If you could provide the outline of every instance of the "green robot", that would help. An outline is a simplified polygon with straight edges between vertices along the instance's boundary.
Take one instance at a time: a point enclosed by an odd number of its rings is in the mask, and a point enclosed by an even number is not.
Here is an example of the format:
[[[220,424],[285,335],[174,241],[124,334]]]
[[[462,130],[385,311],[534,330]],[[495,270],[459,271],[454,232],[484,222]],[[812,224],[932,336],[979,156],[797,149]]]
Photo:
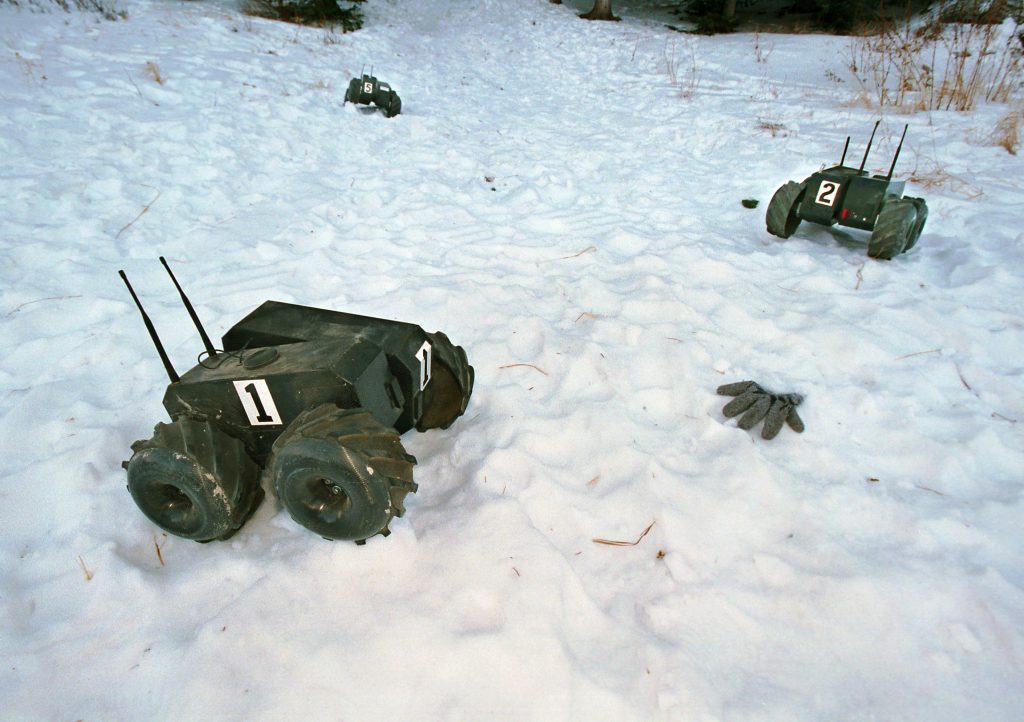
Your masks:
[[[348,85],[345,96],[345,102],[367,105],[371,103],[382,109],[386,117],[390,118],[399,114],[401,110],[401,101],[398,95],[388,84],[381,82],[374,76],[364,74],[359,78],[353,78]]]
[[[868,256],[888,260],[913,248],[919,239],[928,216],[928,209],[924,199],[903,196],[906,181],[893,181],[892,176],[907,130],[906,125],[887,175],[870,175],[864,169],[879,122],[876,123],[860,166],[856,168],[843,165],[851,138],[847,137],[840,164],[816,172],[801,183],[789,181],[777,190],[770,202],[766,214],[767,231],[781,238],[789,238],[804,220],[827,226],[838,225],[869,231]]]
[[[405,452],[399,435],[410,429],[448,428],[466,410],[475,377],[464,350],[442,333],[426,333],[417,325],[272,301],[265,302],[223,334],[222,349],[215,349],[165,260],[161,258],[205,344],[199,363],[180,377],[173,368],[151,322],[123,271],[119,272],[139,310],[171,380],[162,401],[172,421],[155,425],[153,438],[133,443],[131,458],[125,462],[129,492],[145,516],[169,533],[201,542],[231,537],[254,512],[264,496],[260,478],[265,475],[294,520],[325,538],[361,542],[377,534],[387,536],[391,519],[404,513],[405,495],[418,489],[411,474],[416,459]]]

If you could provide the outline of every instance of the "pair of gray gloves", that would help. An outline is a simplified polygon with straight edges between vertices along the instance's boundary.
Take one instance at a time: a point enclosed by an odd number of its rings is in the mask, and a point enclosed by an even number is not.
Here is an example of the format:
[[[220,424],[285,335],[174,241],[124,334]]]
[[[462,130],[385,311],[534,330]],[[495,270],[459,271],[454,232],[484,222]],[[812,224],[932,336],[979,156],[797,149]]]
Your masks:
[[[752,381],[742,381],[719,386],[716,392],[720,395],[735,396],[733,400],[727,403],[723,409],[723,413],[727,419],[742,414],[737,427],[746,430],[750,430],[763,420],[762,437],[767,440],[774,438],[786,422],[797,434],[804,431],[804,425],[795,408],[802,402],[803,396],[794,393],[784,394],[774,394]]]

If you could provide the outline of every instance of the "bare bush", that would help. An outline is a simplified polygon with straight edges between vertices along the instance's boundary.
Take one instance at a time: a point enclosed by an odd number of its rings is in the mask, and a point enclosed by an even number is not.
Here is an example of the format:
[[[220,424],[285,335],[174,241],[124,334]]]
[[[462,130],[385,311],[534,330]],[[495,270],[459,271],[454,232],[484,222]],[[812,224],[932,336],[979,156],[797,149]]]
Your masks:
[[[699,77],[695,51],[691,42],[686,42],[681,58],[677,53],[676,42],[674,38],[670,41],[665,41],[664,56],[666,70],[671,86],[676,89],[680,98],[690,99],[695,95],[699,85]]]
[[[851,43],[848,60],[849,69],[861,88],[861,94],[879,107],[890,106],[905,110],[971,110],[981,101],[1007,102],[1021,87],[1024,76],[1024,30],[1020,13],[1010,13],[1013,7],[1008,0],[991,0],[982,15],[968,14],[975,22],[945,22],[943,18],[964,18],[963,8],[951,16],[951,8],[962,5],[965,0],[955,0],[940,5],[937,11],[922,23],[913,21],[909,13],[902,21],[880,21],[872,34],[855,37]]]

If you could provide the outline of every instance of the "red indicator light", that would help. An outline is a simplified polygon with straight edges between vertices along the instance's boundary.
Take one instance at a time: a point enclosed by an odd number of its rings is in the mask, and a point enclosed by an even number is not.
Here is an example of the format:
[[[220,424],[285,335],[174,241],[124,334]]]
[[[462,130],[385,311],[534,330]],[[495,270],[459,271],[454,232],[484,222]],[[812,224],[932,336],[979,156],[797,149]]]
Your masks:
[[[849,210],[845,208],[844,207],[841,211],[840,216],[841,220],[845,220],[848,218],[849,214]]]

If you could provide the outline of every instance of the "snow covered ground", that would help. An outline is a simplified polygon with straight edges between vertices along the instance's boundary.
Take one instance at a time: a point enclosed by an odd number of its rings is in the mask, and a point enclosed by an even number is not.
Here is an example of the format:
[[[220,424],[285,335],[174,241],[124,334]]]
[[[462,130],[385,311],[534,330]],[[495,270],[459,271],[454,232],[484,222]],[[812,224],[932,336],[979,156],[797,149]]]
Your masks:
[[[849,40],[811,35],[687,36],[626,12],[622,23],[588,23],[548,0],[370,0],[364,30],[346,35],[244,17],[219,4],[131,0],[124,22],[78,13],[30,13],[0,4],[0,620],[0,720],[1019,720],[1024,718],[1024,333],[1021,162],[988,139],[1005,106],[964,113],[884,114],[869,167],[885,170],[905,121],[912,126],[896,173],[915,176],[908,193],[927,197],[932,214],[918,247],[890,263],[867,260],[863,234],[805,225],[785,243],[765,233],[764,210],[775,187],[837,160],[847,133],[858,156],[880,111],[862,105],[844,67]],[[202,348],[157,256],[167,255],[214,338],[267,298],[409,321],[464,345],[477,372],[469,412],[449,430],[404,436],[420,487],[390,536],[359,545],[327,542],[295,525],[272,496],[231,541],[202,545],[163,535],[131,503],[120,463],[160,419],[166,376],[116,270],[126,269],[181,372]],[[765,441],[722,417],[718,384],[745,379],[804,395],[805,432]],[[404,112],[395,118],[341,103],[346,85],[365,65],[400,92]]]

